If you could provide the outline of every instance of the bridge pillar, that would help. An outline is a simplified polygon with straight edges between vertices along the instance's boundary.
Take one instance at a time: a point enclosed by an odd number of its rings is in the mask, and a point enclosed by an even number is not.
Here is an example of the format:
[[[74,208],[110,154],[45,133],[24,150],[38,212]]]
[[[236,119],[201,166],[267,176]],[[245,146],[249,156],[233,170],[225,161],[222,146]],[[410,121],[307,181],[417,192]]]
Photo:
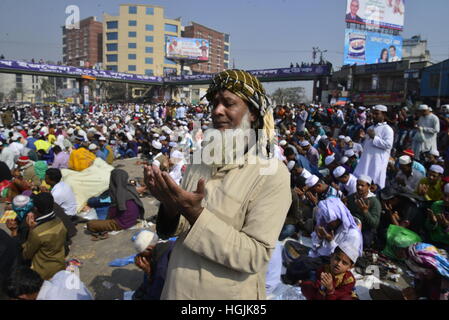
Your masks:
[[[90,89],[89,84],[90,80],[86,79],[78,79],[81,99],[81,103],[86,106],[90,104]]]

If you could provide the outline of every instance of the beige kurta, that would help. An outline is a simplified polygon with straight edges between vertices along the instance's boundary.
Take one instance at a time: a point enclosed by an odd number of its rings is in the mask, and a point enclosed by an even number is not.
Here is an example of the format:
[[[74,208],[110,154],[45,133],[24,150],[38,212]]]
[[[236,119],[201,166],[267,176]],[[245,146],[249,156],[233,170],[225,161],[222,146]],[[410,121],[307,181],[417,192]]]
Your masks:
[[[290,175],[285,165],[277,160],[271,160],[277,167],[273,175],[260,175],[260,169],[268,166],[260,164],[228,165],[209,178],[206,184],[206,195],[203,205],[204,209],[192,228],[182,216],[176,232],[179,236],[171,255],[165,284],[162,294],[162,299],[187,299],[222,300],[265,299],[265,277],[267,266],[291,204]],[[210,167],[202,165],[192,165],[187,170],[183,184],[183,188],[189,191],[195,191],[200,178],[210,176]]]

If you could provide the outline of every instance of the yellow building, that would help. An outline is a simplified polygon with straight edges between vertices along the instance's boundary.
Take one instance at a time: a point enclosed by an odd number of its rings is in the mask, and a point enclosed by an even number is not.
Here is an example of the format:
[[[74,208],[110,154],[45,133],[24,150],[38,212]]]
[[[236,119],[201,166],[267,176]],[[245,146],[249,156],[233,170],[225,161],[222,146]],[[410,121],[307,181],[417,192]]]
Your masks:
[[[165,71],[174,71],[179,72],[180,66],[173,62],[165,58],[165,50],[166,36],[181,36],[181,20],[166,19],[164,15],[164,8],[159,6],[130,4],[124,4],[120,6],[119,16],[112,16],[104,13],[103,44],[103,62],[107,70],[137,74],[142,74],[158,76],[163,76]]]

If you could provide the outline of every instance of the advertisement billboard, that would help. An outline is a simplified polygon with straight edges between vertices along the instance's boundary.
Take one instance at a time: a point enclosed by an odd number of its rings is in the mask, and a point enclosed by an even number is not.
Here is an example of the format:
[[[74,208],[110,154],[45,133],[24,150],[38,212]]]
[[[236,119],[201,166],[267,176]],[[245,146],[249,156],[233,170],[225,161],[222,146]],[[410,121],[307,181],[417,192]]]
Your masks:
[[[173,37],[167,37],[166,48],[166,57],[169,59],[179,59],[205,61],[209,61],[209,41],[204,39],[189,38]]]
[[[345,17],[347,23],[353,23],[376,26],[382,28],[393,29],[403,31],[405,12],[405,0],[347,0],[346,19]]]
[[[344,63],[346,65],[352,65],[356,64],[359,65],[383,63],[402,61],[402,37],[358,30],[350,29],[346,29],[345,38]]]

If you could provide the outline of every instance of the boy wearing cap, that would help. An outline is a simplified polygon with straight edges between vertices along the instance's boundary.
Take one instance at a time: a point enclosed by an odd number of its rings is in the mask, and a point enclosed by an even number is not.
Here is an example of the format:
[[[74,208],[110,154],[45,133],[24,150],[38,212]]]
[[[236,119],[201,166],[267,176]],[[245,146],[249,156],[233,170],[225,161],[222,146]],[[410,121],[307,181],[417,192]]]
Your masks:
[[[344,243],[336,248],[330,259],[330,263],[322,266],[316,270],[316,279],[313,281],[308,281],[300,282],[301,290],[307,300],[356,300],[357,296],[354,291],[356,280],[350,270],[354,265],[358,257],[358,252],[352,248],[350,243]]]
[[[420,181],[418,186],[416,190],[416,193],[421,196],[427,201],[438,201],[442,200],[443,196],[442,188],[443,190],[443,184],[442,177],[444,173],[444,169],[438,165],[432,165],[429,170],[428,176]]]

